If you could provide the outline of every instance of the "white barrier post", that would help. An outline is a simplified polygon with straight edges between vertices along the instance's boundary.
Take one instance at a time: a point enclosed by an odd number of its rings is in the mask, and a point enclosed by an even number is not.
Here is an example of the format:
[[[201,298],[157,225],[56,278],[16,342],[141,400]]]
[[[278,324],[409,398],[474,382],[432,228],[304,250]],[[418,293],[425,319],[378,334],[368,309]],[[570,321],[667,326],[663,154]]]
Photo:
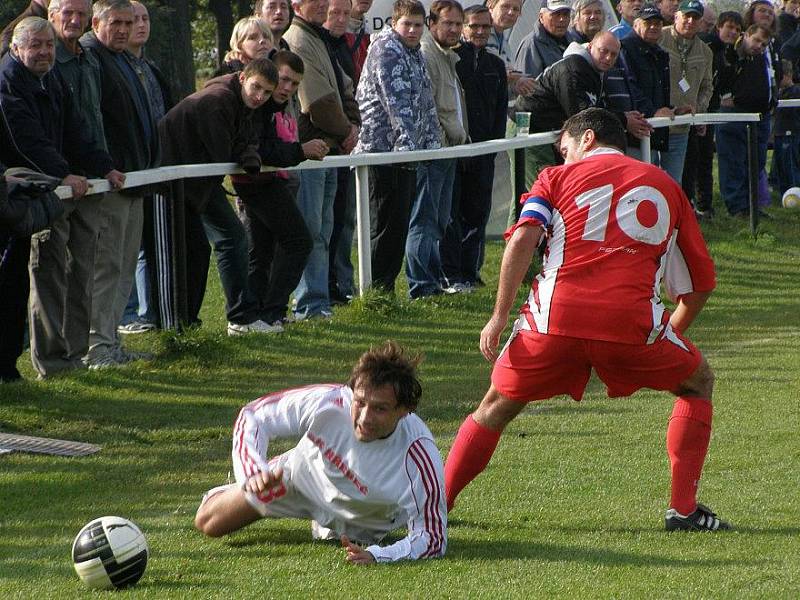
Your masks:
[[[640,141],[641,161],[645,163],[651,163],[651,153],[650,136],[644,136]]]
[[[371,247],[369,201],[369,183],[368,166],[359,166],[355,168],[356,192],[357,243],[358,253],[359,295],[363,296],[365,292],[371,285],[372,276],[371,269]]]

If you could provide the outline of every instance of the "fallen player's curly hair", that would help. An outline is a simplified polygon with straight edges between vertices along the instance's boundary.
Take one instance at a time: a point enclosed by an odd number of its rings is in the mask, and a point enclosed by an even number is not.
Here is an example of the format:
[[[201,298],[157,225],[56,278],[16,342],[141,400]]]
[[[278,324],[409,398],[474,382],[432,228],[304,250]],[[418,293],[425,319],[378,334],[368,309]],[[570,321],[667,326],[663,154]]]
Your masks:
[[[390,384],[394,391],[398,405],[405,407],[414,412],[422,395],[422,388],[417,376],[416,368],[423,358],[418,355],[408,356],[400,345],[390,340],[380,346],[371,348],[361,356],[352,371],[348,385],[352,389],[357,385],[364,385],[370,388],[375,388]]]

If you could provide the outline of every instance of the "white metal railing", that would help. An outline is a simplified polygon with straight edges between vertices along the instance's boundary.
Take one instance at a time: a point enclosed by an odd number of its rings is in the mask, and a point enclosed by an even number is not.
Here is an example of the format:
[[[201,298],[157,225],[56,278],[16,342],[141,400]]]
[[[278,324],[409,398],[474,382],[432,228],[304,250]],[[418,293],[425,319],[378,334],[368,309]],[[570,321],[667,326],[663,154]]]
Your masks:
[[[405,152],[390,152],[327,157],[321,161],[306,161],[288,170],[348,167],[356,169],[356,222],[358,257],[359,289],[361,294],[371,285],[370,242],[370,222],[368,192],[368,166],[425,161],[440,159],[469,157],[554,143],[559,132],[552,131],[432,150],[425,150]],[[169,166],[153,169],[126,173],[125,188],[135,187],[180,179],[227,175],[243,172],[237,163],[204,164]],[[701,114],[652,118],[647,121],[655,128],[686,124],[697,125],[717,124],[728,122],[755,122],[760,120],[759,113],[703,113]],[[105,179],[91,179],[91,193],[101,193],[111,190]],[[642,161],[650,162],[650,140],[648,136],[641,140]],[[71,188],[63,185],[55,191],[62,199],[71,197]],[[800,106],[800,100],[785,101],[781,100],[778,107],[789,107]],[[277,170],[271,167],[264,167],[264,171]]]

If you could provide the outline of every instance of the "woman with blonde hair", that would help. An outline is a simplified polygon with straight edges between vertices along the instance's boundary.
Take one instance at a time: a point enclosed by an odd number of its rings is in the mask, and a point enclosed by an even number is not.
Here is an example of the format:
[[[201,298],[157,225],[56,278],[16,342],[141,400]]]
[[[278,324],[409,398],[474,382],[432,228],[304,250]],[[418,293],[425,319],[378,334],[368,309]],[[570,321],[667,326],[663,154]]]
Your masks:
[[[267,58],[274,47],[274,41],[273,34],[265,23],[259,17],[251,16],[240,19],[235,25],[230,40],[230,49],[224,56],[223,63],[216,72],[215,76],[241,71],[249,62],[257,58]]]

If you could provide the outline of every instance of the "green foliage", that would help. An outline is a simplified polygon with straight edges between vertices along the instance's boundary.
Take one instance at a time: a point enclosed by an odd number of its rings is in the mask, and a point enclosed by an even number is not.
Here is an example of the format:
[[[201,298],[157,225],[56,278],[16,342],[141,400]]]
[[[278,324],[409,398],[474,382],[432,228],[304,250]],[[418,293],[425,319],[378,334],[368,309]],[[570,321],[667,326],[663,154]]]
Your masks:
[[[720,216],[704,229],[717,265],[719,288],[690,332],[716,372],[714,435],[701,486],[701,498],[738,527],[731,535],[665,534],[662,529],[668,494],[668,464],[664,449],[664,428],[673,403],[668,395],[641,391],[629,399],[606,399],[602,384],[593,378],[582,404],[560,398],[530,405],[508,428],[487,470],[461,495],[451,518],[446,559],[360,569],[347,566],[338,546],[310,542],[309,524],[295,520],[262,522],[221,540],[204,539],[192,527],[193,514],[204,491],[225,481],[230,468],[230,430],[239,406],[265,392],[314,381],[345,381],[355,359],[367,346],[392,338],[427,357],[419,369],[425,392],[420,407],[445,456],[459,425],[484,394],[490,369],[477,350],[478,333],[490,314],[502,245],[489,244],[484,276],[490,286],[471,294],[414,302],[373,293],[337,311],[333,320],[292,324],[280,335],[227,338],[218,280],[212,274],[202,327],[183,334],[150,333],[125,341],[136,349],[156,351],[158,360],[110,371],[74,373],[45,382],[34,381],[26,356],[19,363],[29,381],[0,387],[0,430],[91,442],[104,446],[95,456],[74,459],[18,454],[0,456],[0,598],[82,597],[85,592],[68,562],[71,539],[88,519],[110,513],[130,518],[142,527],[152,550],[145,578],[124,597],[185,598],[340,598],[343,593],[358,598],[797,598],[800,592],[800,565],[796,549],[800,518],[796,399],[800,396],[797,295],[800,284],[800,211],[769,209],[778,218],[762,223],[758,238],[743,234],[747,224]]]
[[[196,13],[191,23],[193,52],[195,66],[199,74],[206,78],[216,69],[218,52],[216,41],[216,23],[213,16],[208,10],[208,0],[198,0]]]

